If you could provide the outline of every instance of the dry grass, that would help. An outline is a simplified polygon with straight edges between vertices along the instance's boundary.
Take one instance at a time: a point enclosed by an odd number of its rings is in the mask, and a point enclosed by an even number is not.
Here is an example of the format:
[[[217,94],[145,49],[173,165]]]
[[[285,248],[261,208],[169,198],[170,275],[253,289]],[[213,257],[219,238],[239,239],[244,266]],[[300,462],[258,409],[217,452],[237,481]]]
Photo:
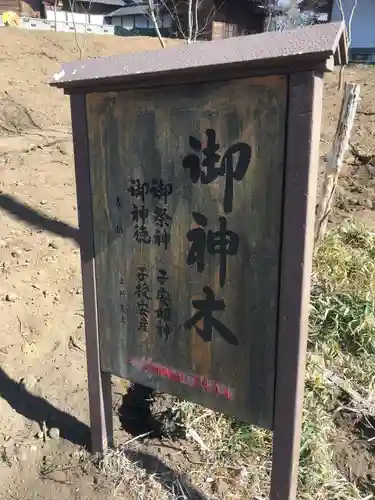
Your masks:
[[[375,235],[362,226],[349,222],[330,232],[317,251],[314,268],[311,310],[311,329],[307,367],[298,497],[301,500],[356,500],[373,498],[371,492],[365,492],[341,475],[335,464],[334,443],[337,431],[332,414],[338,409],[343,390],[341,382],[345,382],[346,396],[354,395],[347,404],[355,411],[370,412],[374,408],[375,352],[375,326],[374,307],[375,275]],[[241,424],[232,419],[190,403],[176,401],[174,409],[185,426],[186,436],[199,451],[202,460],[199,465],[187,471],[177,471],[172,481],[146,473],[141,464],[132,463],[122,450],[109,451],[101,463],[102,472],[111,480],[117,493],[121,484],[130,485],[131,498],[181,500],[190,498],[179,480],[179,473],[184,472],[195,486],[207,494],[209,499],[267,499],[271,462],[272,434],[255,427]],[[212,483],[220,478],[230,486],[227,492],[212,492]]]
[[[123,448],[108,451],[100,463],[100,468],[103,474],[113,486],[113,495],[116,497],[119,491],[125,488],[128,496],[134,498],[141,500],[152,498],[160,498],[160,500],[168,500],[168,495],[163,485],[162,479],[156,480],[154,474],[148,474],[142,466],[128,458]]]

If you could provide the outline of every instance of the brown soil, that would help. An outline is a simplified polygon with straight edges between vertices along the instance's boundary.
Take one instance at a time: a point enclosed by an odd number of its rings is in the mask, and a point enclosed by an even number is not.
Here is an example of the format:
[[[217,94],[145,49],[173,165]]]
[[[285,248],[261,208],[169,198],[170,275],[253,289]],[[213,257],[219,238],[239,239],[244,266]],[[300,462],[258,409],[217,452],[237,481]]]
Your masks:
[[[0,179],[0,267],[2,278],[0,286],[1,311],[0,360],[0,499],[43,500],[59,497],[68,500],[112,499],[111,485],[98,476],[97,470],[84,451],[88,441],[88,414],[79,254],[77,242],[77,218],[68,97],[48,86],[47,82],[64,61],[78,59],[74,35],[55,33],[48,34],[8,29],[0,31],[1,66],[0,77],[0,165],[2,172]],[[161,470],[167,479],[162,489],[167,492],[175,473],[199,467],[200,457],[179,433],[173,418],[165,412],[169,399],[159,398],[152,416],[146,404],[144,419],[138,413],[129,419],[129,395],[123,400],[125,384],[117,379],[114,383],[115,436],[120,443],[152,427],[156,437],[128,445],[129,457],[142,463],[147,471]],[[349,155],[340,191],[336,220],[352,215],[374,225],[373,199],[374,173],[375,106],[371,96],[375,86],[375,69],[360,67],[347,69],[347,78],[362,82],[363,92],[353,142],[358,151],[357,156]],[[88,36],[86,52],[90,57],[159,47],[156,39]],[[327,79],[322,147],[322,164],[334,133],[340,101],[335,74]],[[374,465],[369,447],[361,442],[360,448],[345,446],[345,461],[354,460],[359,454],[364,460],[363,472],[356,472],[356,477],[374,475]],[[58,428],[62,439],[39,439],[44,421],[47,429]],[[215,498],[226,498],[228,486],[224,480],[215,491]],[[343,440],[354,433],[350,427],[343,425]],[[201,493],[191,488],[191,498],[204,498]],[[134,428],[134,422],[146,425]]]
[[[343,411],[337,415],[336,422],[338,430],[335,447],[335,460],[338,468],[344,477],[355,484],[367,494],[371,491],[375,494],[375,447],[374,443],[375,435],[374,423],[373,419],[366,418],[353,412]]]
[[[347,154],[337,195],[336,209],[332,221],[337,222],[352,216],[374,228],[375,222],[374,210],[375,208],[374,189],[375,185],[375,150],[374,146],[375,134],[375,104],[373,98],[375,87],[374,77],[375,73],[375,68],[368,66],[352,66],[346,69],[345,74],[347,81],[361,84],[361,98],[351,139],[352,150]],[[338,81],[337,74],[326,75],[323,117],[323,125],[321,139],[321,164],[322,170],[334,135],[341,103],[341,93],[338,89]]]

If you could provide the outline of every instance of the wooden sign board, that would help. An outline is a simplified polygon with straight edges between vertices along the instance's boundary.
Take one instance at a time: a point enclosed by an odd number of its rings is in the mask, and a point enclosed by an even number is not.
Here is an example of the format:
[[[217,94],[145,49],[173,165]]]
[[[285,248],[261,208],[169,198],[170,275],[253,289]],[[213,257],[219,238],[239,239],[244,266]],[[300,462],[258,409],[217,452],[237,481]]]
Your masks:
[[[281,33],[273,33],[198,44],[152,53],[68,64],[53,82],[71,95],[81,242],[91,419],[94,451],[105,449],[111,428],[110,373],[203,405],[275,432],[271,498],[289,500],[295,497],[306,341],[314,209],[322,96],[322,73],[334,58],[345,63],[345,41],[342,24],[333,24]]]
[[[204,405],[267,428],[272,428],[274,398],[277,315],[279,288],[279,266],[287,95],[287,78],[270,76],[163,88],[88,94],[86,100],[93,208],[97,295],[102,367],[106,371]]]

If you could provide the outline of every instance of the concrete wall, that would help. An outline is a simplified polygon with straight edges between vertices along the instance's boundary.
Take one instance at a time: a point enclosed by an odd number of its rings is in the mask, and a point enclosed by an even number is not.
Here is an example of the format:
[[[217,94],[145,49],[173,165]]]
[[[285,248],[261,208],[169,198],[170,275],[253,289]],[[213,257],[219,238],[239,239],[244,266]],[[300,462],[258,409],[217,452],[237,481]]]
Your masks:
[[[114,26],[104,25],[88,24],[76,22],[57,21],[55,29],[55,22],[49,20],[30,18],[21,18],[20,28],[28,29],[41,30],[68,32],[72,32],[93,34],[114,35]]]

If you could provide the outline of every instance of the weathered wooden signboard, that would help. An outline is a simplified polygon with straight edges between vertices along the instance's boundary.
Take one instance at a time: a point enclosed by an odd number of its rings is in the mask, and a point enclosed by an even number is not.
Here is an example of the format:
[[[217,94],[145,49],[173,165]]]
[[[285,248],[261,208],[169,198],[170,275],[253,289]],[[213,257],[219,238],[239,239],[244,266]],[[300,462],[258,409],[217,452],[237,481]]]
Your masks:
[[[105,449],[111,428],[110,373],[203,405],[274,431],[274,464],[271,498],[292,499],[295,494],[295,467],[298,456],[312,245],[312,237],[322,95],[322,74],[336,63],[346,63],[345,35],[341,24],[329,24],[281,33],[272,33],[197,44],[156,52],[69,63],[54,78],[53,85],[64,88],[71,97],[80,224],[93,450]]]
[[[153,89],[130,90],[91,94],[86,97],[86,105],[93,208],[97,296],[102,368],[112,373],[197,402],[268,428],[272,427],[273,414],[281,222],[287,87],[287,76],[263,77]]]

